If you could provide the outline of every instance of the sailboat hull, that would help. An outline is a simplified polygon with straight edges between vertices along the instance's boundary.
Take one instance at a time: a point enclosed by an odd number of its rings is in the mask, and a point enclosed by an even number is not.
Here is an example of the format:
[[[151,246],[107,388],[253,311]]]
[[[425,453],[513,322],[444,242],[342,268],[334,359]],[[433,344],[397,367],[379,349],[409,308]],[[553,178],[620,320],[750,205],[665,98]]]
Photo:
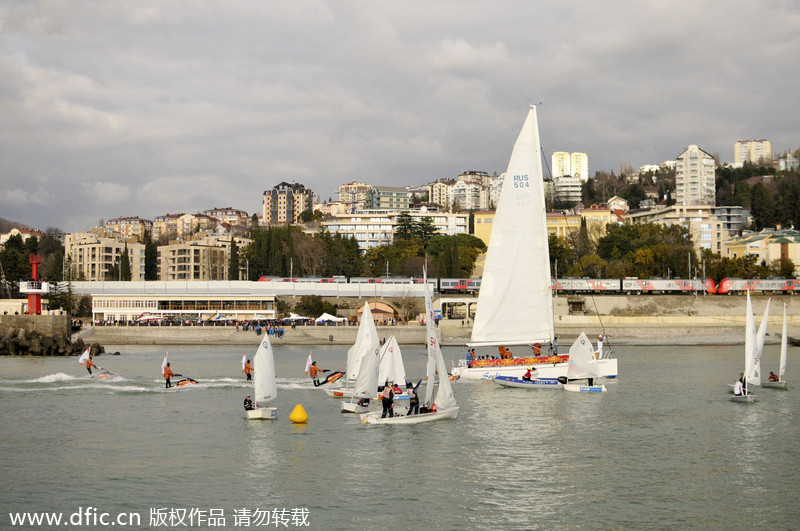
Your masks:
[[[246,412],[248,420],[275,420],[277,417],[277,408],[271,407],[261,408],[253,410],[247,410]]]
[[[368,406],[363,406],[358,404],[358,402],[346,401],[341,403],[341,413],[355,413],[359,414],[367,412],[369,408]]]
[[[504,376],[497,376],[491,379],[497,384],[503,387],[507,387],[531,389],[557,389],[561,387],[561,385],[556,379],[545,379],[539,378],[531,380],[523,380],[519,378]]]
[[[431,413],[425,413],[416,415],[388,417],[380,418],[381,413],[366,413],[361,416],[361,423],[364,425],[404,424],[415,424],[435,421],[452,418],[456,418],[458,413],[459,407],[454,407],[446,410],[442,410]]]
[[[606,389],[604,385],[591,385],[593,386],[578,384],[573,384],[569,383],[562,386],[566,391],[575,392],[586,392],[597,393],[606,392]]]
[[[784,389],[784,390],[788,389],[787,382],[785,381],[768,381],[760,383],[762,388]]]
[[[522,378],[529,366],[536,368],[540,379],[555,379],[567,375],[568,362],[561,362],[553,364],[541,364],[480,367],[453,367],[453,374],[467,380],[490,380],[496,377]],[[617,376],[617,358],[596,360],[596,368],[598,375],[608,378],[613,378]]]

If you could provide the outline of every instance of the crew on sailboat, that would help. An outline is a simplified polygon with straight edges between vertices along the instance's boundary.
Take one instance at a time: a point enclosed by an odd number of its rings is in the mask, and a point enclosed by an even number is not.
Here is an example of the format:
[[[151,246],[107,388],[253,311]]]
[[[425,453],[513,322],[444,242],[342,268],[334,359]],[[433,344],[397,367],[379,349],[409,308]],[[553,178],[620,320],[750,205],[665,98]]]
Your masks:
[[[744,393],[742,378],[740,378],[735,382],[733,391],[735,396],[742,396]]]
[[[605,338],[601,333],[598,337],[597,345],[596,358],[597,360],[603,359],[603,343]]]
[[[769,378],[768,376],[768,381],[779,381],[779,379],[777,375],[775,375],[773,371],[770,371]]]
[[[383,409],[382,413],[381,418],[386,418],[387,412],[391,418],[395,416],[393,409],[393,400],[394,396],[392,383],[387,380],[384,386],[381,397],[382,397],[382,403]]]
[[[406,393],[409,398],[409,404],[408,415],[419,414],[419,398],[417,394],[417,389],[421,383],[421,378],[415,387],[411,382],[407,382],[406,386],[407,388]]]
[[[251,410],[255,410],[255,406],[250,395],[249,395],[247,396],[246,396],[243,402],[244,408],[247,411]]]
[[[475,349],[468,349],[467,355],[466,357],[467,363],[467,367],[472,367],[473,363],[471,362],[475,361],[474,350]]]

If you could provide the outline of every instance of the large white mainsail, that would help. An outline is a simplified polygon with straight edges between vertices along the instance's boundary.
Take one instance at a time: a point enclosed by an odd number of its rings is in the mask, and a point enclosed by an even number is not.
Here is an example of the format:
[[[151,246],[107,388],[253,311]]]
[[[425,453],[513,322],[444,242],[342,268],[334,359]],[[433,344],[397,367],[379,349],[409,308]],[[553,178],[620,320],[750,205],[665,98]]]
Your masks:
[[[554,325],[545,200],[539,136],[536,108],[532,106],[515,144],[505,176],[495,216],[481,284],[470,346],[493,345],[526,345],[552,342],[554,335]]]
[[[378,383],[378,370],[379,346],[377,340],[374,343],[372,353],[368,352],[362,357],[362,361],[354,387],[353,398],[375,398],[377,393]]]
[[[761,356],[763,351],[767,329],[770,304],[771,300],[768,299],[768,302],[758,330],[756,335],[755,344],[753,351],[753,356],[750,371],[747,377],[747,383],[754,385],[761,385]]]
[[[277,387],[274,363],[274,356],[270,341],[266,335],[261,341],[258,349],[254,357],[253,365],[254,375],[254,398],[256,405],[260,408],[267,402],[277,397]]]
[[[377,332],[368,302],[364,306],[356,340],[352,347],[348,350],[346,368],[346,377],[348,381],[356,381],[363,357],[368,353],[374,353],[376,346],[378,345]]]

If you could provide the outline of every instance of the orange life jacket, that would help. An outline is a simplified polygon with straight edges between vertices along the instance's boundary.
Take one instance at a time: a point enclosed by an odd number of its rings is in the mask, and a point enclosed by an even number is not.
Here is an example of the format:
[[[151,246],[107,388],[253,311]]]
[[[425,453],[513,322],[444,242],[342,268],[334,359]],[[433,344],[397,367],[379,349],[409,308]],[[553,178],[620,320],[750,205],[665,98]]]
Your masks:
[[[322,372],[323,371],[314,365],[309,366],[309,373],[312,378],[316,377],[318,373]]]
[[[244,367],[243,372],[248,375],[252,372],[252,368],[250,364],[248,363],[246,363]]]
[[[165,367],[165,369],[163,375],[165,379],[169,379],[172,376],[174,376],[174,374],[171,369],[170,367]]]

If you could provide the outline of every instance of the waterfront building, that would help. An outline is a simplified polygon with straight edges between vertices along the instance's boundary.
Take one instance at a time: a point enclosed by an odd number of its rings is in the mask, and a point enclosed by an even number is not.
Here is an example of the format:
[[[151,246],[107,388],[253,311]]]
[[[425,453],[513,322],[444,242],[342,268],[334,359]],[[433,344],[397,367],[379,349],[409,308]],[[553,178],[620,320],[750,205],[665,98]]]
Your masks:
[[[734,166],[740,166],[746,162],[754,164],[772,164],[772,146],[771,141],[764,139],[757,139],[755,140],[738,140],[734,145]]]
[[[364,210],[356,213],[337,216],[333,219],[322,222],[323,227],[332,233],[336,233],[356,239],[359,247],[363,251],[378,246],[391,244],[394,239],[394,229],[396,225],[396,218],[404,212],[399,211],[379,210]],[[415,222],[425,217],[430,218],[438,234],[452,235],[468,233],[469,214],[465,213],[458,214],[438,212],[431,212],[424,208],[417,211],[406,211]]]
[[[749,255],[755,255],[759,263],[765,266],[770,266],[774,262],[783,258],[788,258],[795,264],[794,277],[800,276],[800,231],[794,230],[783,230],[765,229],[759,232],[744,231],[741,236],[734,236],[724,243],[724,256],[733,259]]]
[[[712,156],[695,145],[690,145],[677,157],[676,174],[676,183],[677,205],[706,205],[706,210],[709,205],[715,205],[715,162]]]
[[[253,319],[273,319],[277,317],[274,290],[265,283],[240,281],[182,282],[105,282],[101,283],[73,282],[73,288],[76,293],[92,294],[92,318],[96,321],[131,323],[141,317],[189,321],[212,321],[220,319],[248,320]]]
[[[107,273],[118,264],[122,253],[127,245],[131,269],[131,279],[136,280],[144,280],[144,244],[138,243],[132,240],[127,242],[116,239],[98,235],[91,232],[79,232],[65,235],[65,255],[69,269],[69,274],[72,279],[91,281],[100,281],[107,280]]]
[[[299,222],[301,212],[313,209],[313,191],[305,188],[302,184],[282,182],[271,189],[263,192],[262,209],[263,223],[268,224],[290,224]]]
[[[365,210],[405,211],[409,209],[409,200],[410,194],[405,188],[397,187],[374,186],[367,194],[365,205]]]
[[[629,212],[625,221],[632,223],[656,223],[669,226],[674,225],[679,225],[687,229],[692,238],[693,244],[697,251],[707,249],[719,254],[723,252],[723,243],[729,239],[729,232],[726,228],[726,220],[718,218],[714,211],[714,207],[710,205],[675,205],[667,207],[662,207],[644,211]]]
[[[143,241],[145,232],[152,232],[153,222],[149,220],[143,219],[135,216],[133,217],[122,217],[109,220],[105,223],[105,228],[109,236],[121,240],[126,240],[132,238]]]

